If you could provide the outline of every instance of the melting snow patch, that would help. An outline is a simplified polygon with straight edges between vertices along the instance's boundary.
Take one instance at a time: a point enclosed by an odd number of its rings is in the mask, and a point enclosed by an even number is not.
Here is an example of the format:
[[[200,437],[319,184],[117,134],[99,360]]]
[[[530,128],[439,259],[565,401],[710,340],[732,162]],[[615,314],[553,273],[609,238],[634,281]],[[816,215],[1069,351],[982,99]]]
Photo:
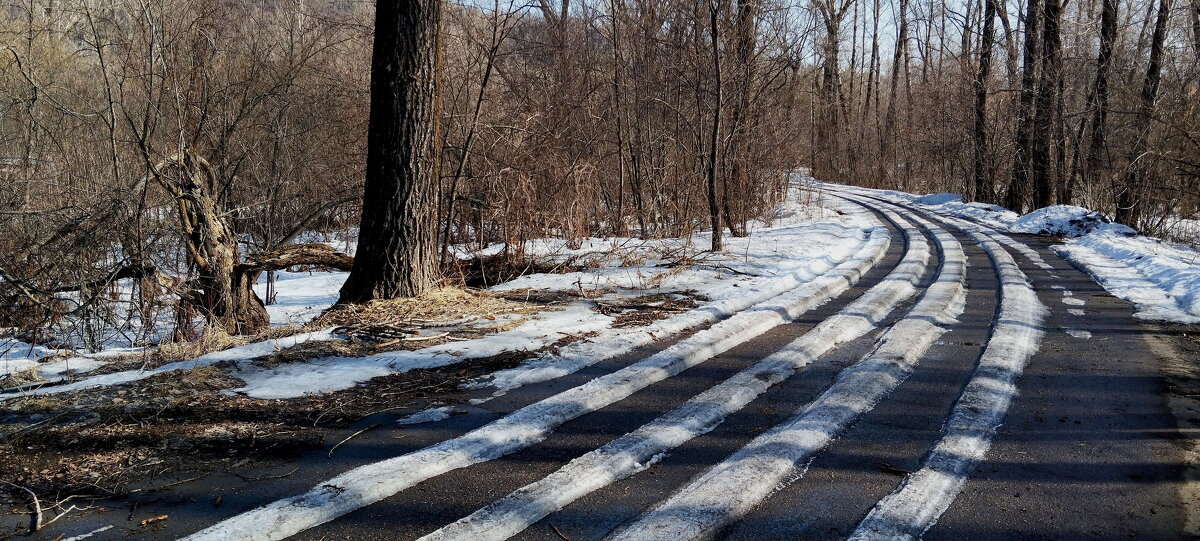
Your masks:
[[[962,203],[962,196],[957,194],[949,193],[940,193],[927,195],[914,199],[912,202],[923,205],[940,205],[948,203]]]
[[[1073,238],[1083,236],[1103,226],[1112,231],[1131,236],[1137,234],[1134,230],[1125,226],[1113,224],[1109,218],[1101,213],[1076,206],[1064,205],[1057,205],[1036,210],[1014,221],[1009,230],[1014,232]]]
[[[396,421],[396,425],[410,425],[430,423],[440,421],[449,418],[454,411],[453,407],[447,406],[424,410],[413,414]]]
[[[1075,338],[1080,339],[1089,339],[1093,336],[1089,331],[1070,329],[1068,329],[1063,332]]]
[[[1068,313],[1075,316],[1084,316],[1086,312],[1084,310],[1080,309],[1068,309]]]

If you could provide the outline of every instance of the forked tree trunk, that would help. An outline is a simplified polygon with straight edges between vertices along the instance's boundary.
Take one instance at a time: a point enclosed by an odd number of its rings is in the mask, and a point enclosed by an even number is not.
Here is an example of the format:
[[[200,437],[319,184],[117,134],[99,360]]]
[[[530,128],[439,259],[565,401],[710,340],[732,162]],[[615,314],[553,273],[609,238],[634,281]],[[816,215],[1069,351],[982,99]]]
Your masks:
[[[377,2],[372,67],[367,169],[358,249],[351,273],[341,290],[339,303],[360,303],[375,299],[416,296],[431,288],[437,276],[436,215],[438,192],[439,146],[440,32],[441,0],[409,0],[402,2]]]
[[[198,277],[185,285],[177,311],[176,339],[192,339],[190,319],[197,310],[207,320],[209,328],[233,334],[253,334],[269,326],[269,317],[264,304],[253,288],[261,272],[303,265],[350,271],[353,258],[320,244],[288,245],[271,251],[251,254],[243,261],[238,249],[237,236],[213,197],[214,180],[211,168],[206,160],[191,150],[185,150],[153,166],[151,176],[176,199],[188,260]],[[143,270],[129,276],[150,277],[155,272]],[[124,277],[121,272],[106,278],[110,281]],[[284,241],[289,241],[295,234],[289,234]]]
[[[189,293],[185,294],[181,304],[189,304],[200,309],[208,321],[208,326],[233,334],[245,334],[257,332],[269,324],[269,317],[263,304],[252,289],[253,283],[245,283],[244,277],[234,271],[240,260],[236,234],[225,219],[214,198],[214,177],[209,163],[189,148],[153,167],[152,175],[176,200],[187,255],[198,276]]]

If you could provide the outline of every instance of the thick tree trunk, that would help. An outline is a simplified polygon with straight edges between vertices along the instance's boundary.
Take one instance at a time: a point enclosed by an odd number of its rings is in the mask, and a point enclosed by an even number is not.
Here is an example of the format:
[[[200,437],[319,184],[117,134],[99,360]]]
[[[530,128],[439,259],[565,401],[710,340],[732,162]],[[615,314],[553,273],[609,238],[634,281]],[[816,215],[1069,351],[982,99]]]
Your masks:
[[[1095,81],[1092,93],[1093,99],[1091,110],[1089,145],[1086,160],[1081,173],[1082,180],[1085,186],[1098,186],[1100,171],[1107,168],[1104,159],[1104,154],[1107,147],[1106,128],[1109,102],[1108,79],[1110,65],[1117,34],[1118,0],[1103,0],[1100,40]]]
[[[1116,221],[1132,227],[1138,227],[1141,217],[1142,193],[1152,174],[1154,161],[1149,154],[1149,140],[1161,76],[1163,54],[1171,8],[1171,0],[1160,0],[1152,37],[1150,57],[1143,85],[1136,123],[1136,133],[1130,157],[1130,164],[1125,176],[1125,183],[1120,188],[1116,198]]]
[[[1024,210],[1030,186],[1030,155],[1032,150],[1035,91],[1038,71],[1040,15],[1041,9],[1039,0],[1028,0],[1024,27],[1025,35],[1021,88],[1019,98],[1012,178],[1005,195],[1004,205],[1010,209],[1019,212]]]
[[[816,3],[825,27],[825,41],[823,51],[818,132],[818,152],[823,155],[824,171],[819,171],[816,176],[823,180],[844,181],[840,158],[842,154],[840,143],[841,132],[840,127],[842,106],[840,68],[839,64],[840,50],[840,34],[841,24],[850,5],[837,6],[833,0],[825,0]]]
[[[737,78],[734,84],[738,98],[733,105],[730,121],[731,174],[725,183],[724,203],[726,221],[734,237],[743,237],[747,235],[746,225],[747,215],[746,210],[749,206],[748,198],[752,197],[748,173],[750,156],[748,155],[752,118],[750,114],[752,88],[755,75],[754,54],[758,0],[738,0],[735,31],[733,38],[734,64],[737,70]]]
[[[369,120],[367,170],[358,249],[351,274],[342,288],[339,303],[357,303],[377,299],[419,295],[432,287],[437,275],[436,216],[438,191],[439,148],[440,32],[441,0],[410,0],[402,2],[378,2],[376,10],[376,25],[372,64],[371,93],[372,106]]]
[[[975,200],[990,203],[994,200],[994,190],[990,169],[988,165],[987,114],[988,81],[990,73],[992,50],[994,38],[995,0],[984,0],[985,8],[978,67],[975,80],[974,160]]]

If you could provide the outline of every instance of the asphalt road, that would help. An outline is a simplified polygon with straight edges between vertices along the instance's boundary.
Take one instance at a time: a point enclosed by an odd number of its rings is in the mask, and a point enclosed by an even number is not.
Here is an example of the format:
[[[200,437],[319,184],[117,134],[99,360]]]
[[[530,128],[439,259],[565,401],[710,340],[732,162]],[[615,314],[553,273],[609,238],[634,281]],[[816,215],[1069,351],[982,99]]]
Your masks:
[[[1050,238],[1011,236],[1042,258],[1042,265],[1025,252],[1005,246],[1049,313],[1039,326],[1045,333],[1016,383],[1017,393],[994,434],[981,433],[991,444],[985,459],[974,464],[924,539],[1182,539],[1196,533],[1188,518],[1200,511],[1195,490],[1196,469],[1188,461],[1200,424],[1195,399],[1196,327],[1151,324],[1133,317],[1133,308],[1052,252]],[[994,335],[1003,297],[996,262],[952,221],[862,198],[866,206],[929,219],[918,240],[935,246],[933,229],[946,229],[961,245],[967,261],[965,310],[894,390],[842,432],[748,512],[725,520],[705,535],[731,539],[845,539],[877,504],[923,467]],[[452,470],[295,535],[296,539],[414,539],[428,534],[560,469],[571,461],[634,430],[792,342],[882,282],[909,248],[895,223],[887,222],[893,241],[886,256],[847,291],[827,303],[707,361],[559,426],[545,439],[497,458]],[[665,343],[597,364],[575,374],[522,388],[439,422],[399,427],[388,417],[366,419],[346,433],[376,423],[384,424],[339,448],[336,461],[327,459],[324,449],[293,462],[260,464],[262,476],[296,471],[282,478],[253,481],[219,473],[140,501],[137,516],[170,515],[159,527],[139,530],[125,518],[130,509],[89,515],[43,537],[69,536],[116,524],[90,539],[164,539],[184,536],[278,499],[302,493],[351,468],[409,453],[462,435],[514,411],[628,366],[669,345]],[[669,450],[641,472],[600,485],[542,519],[535,518],[513,539],[598,540],[626,528],[760,435],[797,414],[839,378],[841,372],[872,351],[881,335],[921,299],[919,294],[900,303],[874,330],[839,346],[726,416],[715,428]],[[937,249],[918,286],[927,288],[945,260]],[[727,486],[731,496],[745,487]],[[252,530],[231,537],[250,537]]]

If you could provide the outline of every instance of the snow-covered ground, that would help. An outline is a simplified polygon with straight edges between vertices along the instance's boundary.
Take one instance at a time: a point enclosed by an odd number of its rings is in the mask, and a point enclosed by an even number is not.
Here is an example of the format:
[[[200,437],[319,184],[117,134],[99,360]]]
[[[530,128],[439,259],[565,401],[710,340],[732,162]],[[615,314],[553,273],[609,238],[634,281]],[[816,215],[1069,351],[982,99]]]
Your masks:
[[[1200,324],[1200,252],[1190,246],[1141,235],[1126,226],[1113,223],[1101,213],[1080,207],[1060,205],[1039,209],[1022,216],[998,206],[980,203],[964,203],[958,194],[917,195],[894,191],[869,190],[872,195],[940,213],[976,222],[1001,231],[1065,237],[1065,243],[1055,249],[1062,256],[1084,268],[1112,294],[1135,303],[1140,318]],[[1193,221],[1180,219],[1176,231],[1187,233]]]
[[[681,239],[585,239],[577,249],[553,239],[531,241],[525,248],[526,253],[550,261],[569,261],[591,267],[574,273],[528,275],[495,287],[495,291],[520,290],[588,292],[587,297],[536,314],[499,316],[496,324],[511,323],[512,328],[480,338],[437,345],[413,351],[390,352],[364,357],[333,357],[263,368],[248,361],[303,342],[338,339],[327,330],[253,343],[148,370],[133,370],[83,378],[68,384],[43,388],[32,392],[53,393],[134,381],[165,372],[235,361],[228,371],[247,383],[235,392],[261,398],[290,398],[313,392],[328,392],[347,388],[374,377],[516,351],[536,351],[569,336],[589,336],[524,364],[476,382],[476,386],[496,388],[499,393],[518,386],[557,377],[641,346],[733,315],[819,277],[864,250],[879,224],[868,212],[835,199],[823,204],[809,200],[797,185],[788,200],[750,228],[750,236],[728,239],[726,251],[716,254],[699,251],[709,243],[708,232]],[[278,272],[275,280],[276,303],[268,307],[273,324],[305,324],[334,302],[347,274],[335,272]],[[653,294],[686,293],[708,299],[696,308],[637,327],[613,328],[614,318],[595,310],[597,304]],[[7,373],[37,367],[46,380],[61,379],[69,361],[71,370],[79,373],[103,363],[94,355],[53,363],[38,363],[39,359],[59,352],[10,340],[0,368]],[[266,295],[265,281],[256,286],[261,297]]]

